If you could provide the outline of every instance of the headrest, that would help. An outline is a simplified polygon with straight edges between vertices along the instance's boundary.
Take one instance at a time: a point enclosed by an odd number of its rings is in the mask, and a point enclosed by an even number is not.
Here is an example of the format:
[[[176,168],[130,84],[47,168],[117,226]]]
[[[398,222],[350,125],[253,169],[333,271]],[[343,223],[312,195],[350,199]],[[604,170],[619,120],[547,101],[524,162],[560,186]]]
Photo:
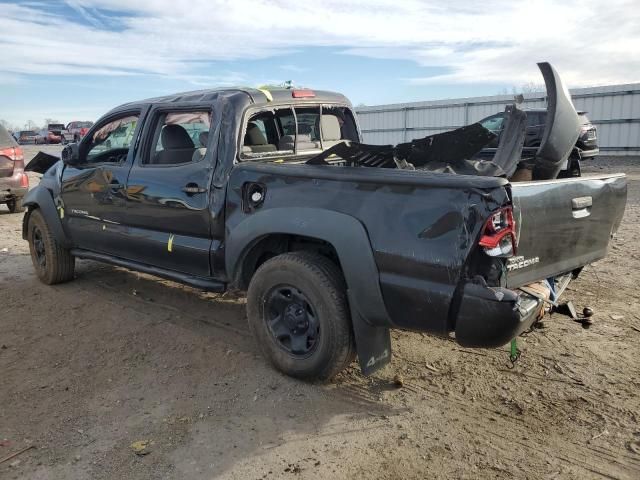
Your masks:
[[[179,125],[165,125],[161,133],[161,142],[164,150],[185,149],[194,148],[194,143],[185,129]]]
[[[268,143],[267,140],[262,132],[256,124],[252,122],[250,122],[247,127],[247,131],[245,136],[244,145],[265,145]]]
[[[208,143],[209,131],[204,131],[199,134],[199,141],[201,146],[206,148],[208,145]]]
[[[338,119],[335,115],[324,114],[321,118],[321,128],[323,140],[328,140],[330,141],[339,140],[342,138],[340,126]]]
[[[299,124],[298,127],[298,133],[301,134],[306,135],[310,135],[312,131],[311,125],[305,124]]]
[[[311,138],[309,134],[298,134],[297,137],[297,142],[299,143],[308,142],[312,142]],[[286,135],[282,137],[281,136],[280,143],[293,143],[295,137],[292,135]]]

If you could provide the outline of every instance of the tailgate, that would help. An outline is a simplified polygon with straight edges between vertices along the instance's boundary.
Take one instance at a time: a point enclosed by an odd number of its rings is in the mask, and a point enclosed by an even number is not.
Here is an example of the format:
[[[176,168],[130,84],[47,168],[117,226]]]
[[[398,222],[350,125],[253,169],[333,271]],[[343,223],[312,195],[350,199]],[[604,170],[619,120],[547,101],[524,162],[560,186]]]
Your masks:
[[[512,184],[513,201],[518,243],[517,255],[507,261],[507,287],[514,288],[576,269],[604,257],[610,240],[621,222],[626,202],[627,184],[625,174],[615,174],[553,180],[516,183]]]

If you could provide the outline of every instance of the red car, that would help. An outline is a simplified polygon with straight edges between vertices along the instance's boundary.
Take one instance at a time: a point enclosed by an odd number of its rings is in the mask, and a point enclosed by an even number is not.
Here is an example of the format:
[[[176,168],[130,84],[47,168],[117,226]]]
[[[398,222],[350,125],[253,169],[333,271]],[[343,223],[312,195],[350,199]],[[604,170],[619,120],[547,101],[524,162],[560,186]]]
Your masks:
[[[15,140],[1,124],[0,127],[0,204],[6,203],[11,213],[22,212],[24,209],[22,205],[22,199],[27,192],[29,185],[29,181],[27,176],[24,172],[24,155],[22,149]]]
[[[66,130],[68,135],[67,139],[69,140],[69,137],[71,137],[71,141],[78,142],[85,136],[89,129],[93,126],[93,122],[89,121],[72,121],[67,125]]]
[[[63,144],[67,143],[65,127],[63,124],[48,124],[40,133],[35,143],[56,144],[63,143]]]

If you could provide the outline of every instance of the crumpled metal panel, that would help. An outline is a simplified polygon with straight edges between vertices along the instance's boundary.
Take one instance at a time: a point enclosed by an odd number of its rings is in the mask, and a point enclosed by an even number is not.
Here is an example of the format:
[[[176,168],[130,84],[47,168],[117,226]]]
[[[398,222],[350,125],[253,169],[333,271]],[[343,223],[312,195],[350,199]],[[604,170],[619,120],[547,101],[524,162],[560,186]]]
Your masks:
[[[350,166],[386,168],[420,169],[439,172],[493,176],[503,176],[504,172],[497,166],[490,161],[478,160],[469,160],[493,139],[495,135],[480,124],[476,123],[455,130],[429,136],[393,146],[384,146],[370,145],[353,142],[342,142],[305,162],[310,165],[328,165],[327,159],[333,156],[341,158]]]
[[[548,98],[547,117],[546,124],[541,144],[537,152],[533,174],[533,180],[555,179],[568,158],[580,134],[580,122],[569,93],[556,70],[548,62],[543,62],[537,64],[544,78]]]

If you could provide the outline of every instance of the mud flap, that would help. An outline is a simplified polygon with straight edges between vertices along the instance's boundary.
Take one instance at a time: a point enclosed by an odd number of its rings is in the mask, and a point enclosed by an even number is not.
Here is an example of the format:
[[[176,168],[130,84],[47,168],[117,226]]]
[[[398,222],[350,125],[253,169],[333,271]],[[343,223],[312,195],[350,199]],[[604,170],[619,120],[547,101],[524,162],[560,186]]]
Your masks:
[[[349,301],[357,354],[362,373],[366,376],[371,374],[387,365],[391,360],[391,345],[389,328],[383,327],[373,326],[366,322],[354,306],[355,304],[351,297],[351,292],[349,292]]]

